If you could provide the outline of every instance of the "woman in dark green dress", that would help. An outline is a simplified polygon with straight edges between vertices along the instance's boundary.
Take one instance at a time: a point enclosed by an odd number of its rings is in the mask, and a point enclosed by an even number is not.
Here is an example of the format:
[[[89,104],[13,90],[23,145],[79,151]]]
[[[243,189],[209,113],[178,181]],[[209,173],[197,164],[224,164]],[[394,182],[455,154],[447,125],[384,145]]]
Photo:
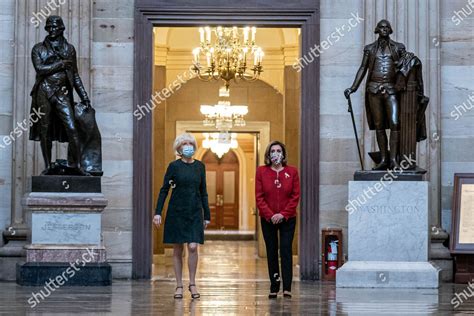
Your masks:
[[[169,243],[174,245],[173,260],[177,284],[174,298],[183,298],[182,265],[183,244],[188,243],[188,262],[190,283],[188,288],[193,299],[200,297],[195,284],[195,278],[198,260],[198,244],[204,244],[204,230],[210,222],[210,212],[208,204],[208,196],[206,187],[205,168],[203,163],[192,158],[197,147],[195,138],[190,134],[186,133],[177,137],[174,143],[174,150],[181,159],[171,162],[167,169],[157,203],[156,212],[153,221],[158,228],[162,223],[161,215],[170,187],[172,192],[167,211],[164,229],[164,243]]]

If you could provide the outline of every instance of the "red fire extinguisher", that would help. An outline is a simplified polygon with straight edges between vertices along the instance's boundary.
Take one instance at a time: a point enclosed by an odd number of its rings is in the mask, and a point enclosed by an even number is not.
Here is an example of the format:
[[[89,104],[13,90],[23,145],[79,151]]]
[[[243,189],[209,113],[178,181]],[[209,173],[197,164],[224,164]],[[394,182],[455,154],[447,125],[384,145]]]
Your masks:
[[[337,275],[336,274],[337,264],[337,256],[338,240],[331,240],[333,241],[329,242],[328,253],[327,259],[328,275],[333,276]]]

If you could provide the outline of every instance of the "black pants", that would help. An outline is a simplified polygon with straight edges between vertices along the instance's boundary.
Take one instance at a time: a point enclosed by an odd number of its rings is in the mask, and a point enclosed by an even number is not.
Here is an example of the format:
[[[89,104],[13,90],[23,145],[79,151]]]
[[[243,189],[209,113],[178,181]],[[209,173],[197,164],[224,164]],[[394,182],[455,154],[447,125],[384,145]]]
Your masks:
[[[77,167],[80,162],[80,145],[78,132],[75,121],[74,114],[74,108],[73,103],[67,92],[58,91],[48,100],[42,99],[43,104],[40,109],[46,115],[40,121],[40,134],[42,151],[46,169],[50,166],[51,158],[52,142],[50,136],[50,122],[53,111],[55,115],[55,119],[59,120],[63,126],[66,132],[68,140],[68,162],[70,167]],[[43,98],[45,97],[43,92],[41,92]]]
[[[279,292],[280,286],[280,280],[283,279],[283,291],[291,291],[292,279],[292,245],[296,223],[296,217],[293,217],[276,225],[261,218],[262,233],[265,241],[269,275],[271,283],[270,292],[275,293]],[[280,278],[280,270],[279,263],[278,248],[280,249],[281,265],[281,274],[282,278]],[[278,247],[278,242],[280,239],[280,247]]]

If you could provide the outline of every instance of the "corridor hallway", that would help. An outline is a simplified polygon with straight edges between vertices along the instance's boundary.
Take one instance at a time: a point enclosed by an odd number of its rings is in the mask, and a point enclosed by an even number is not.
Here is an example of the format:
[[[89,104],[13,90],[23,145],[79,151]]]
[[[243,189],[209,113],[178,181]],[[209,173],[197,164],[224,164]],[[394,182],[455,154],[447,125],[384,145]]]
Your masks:
[[[170,256],[165,258],[164,263],[155,268],[153,280],[113,280],[112,286],[105,287],[83,286],[61,286],[53,291],[32,309],[28,302],[34,293],[45,292],[45,287],[22,287],[13,282],[2,283],[0,290],[0,314],[11,315],[137,315],[220,315],[385,315],[448,315],[453,313],[453,306],[451,302],[457,293],[466,292],[466,285],[441,284],[440,289],[336,289],[334,283],[321,281],[311,282],[295,280],[293,284],[293,299],[285,299],[280,296],[275,300],[268,300],[269,283],[267,279],[266,261],[256,256],[256,241],[207,241],[200,249],[197,283],[202,298],[192,301],[188,291],[184,291],[184,299],[180,300],[173,299],[175,284]],[[474,311],[474,301],[470,298],[458,307],[457,312]],[[186,288],[188,283],[186,271],[183,281]]]
[[[218,282],[231,282],[238,281],[257,282],[268,281],[268,276],[266,258],[259,258],[257,254],[257,241],[236,241],[230,240],[226,241],[206,240],[204,245],[199,245],[199,261],[198,270],[196,278],[198,283],[201,281]],[[153,269],[153,280],[160,281],[164,280],[169,281],[174,281],[174,274],[172,260],[172,249],[169,250],[170,255],[164,256],[154,256],[159,258]],[[183,260],[183,280],[188,280],[187,257]],[[296,256],[294,256],[294,274],[294,281],[299,281],[299,275]]]

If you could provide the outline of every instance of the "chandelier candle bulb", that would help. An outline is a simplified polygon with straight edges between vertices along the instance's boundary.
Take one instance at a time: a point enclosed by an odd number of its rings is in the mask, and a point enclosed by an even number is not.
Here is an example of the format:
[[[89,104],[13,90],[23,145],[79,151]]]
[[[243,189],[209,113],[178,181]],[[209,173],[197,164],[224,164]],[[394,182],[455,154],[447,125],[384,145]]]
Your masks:
[[[205,27],[207,41],[210,45],[211,39],[211,32],[210,27],[206,27],[206,29]]]
[[[249,27],[245,27],[244,30],[244,44],[247,44],[248,40],[249,30],[250,28]]]
[[[201,46],[204,42],[204,28],[200,27],[202,28],[199,28],[200,38],[200,40]]]
[[[195,63],[199,63],[199,54],[200,50],[199,48],[195,48],[193,51],[194,61]]]
[[[227,62],[229,65],[230,61],[230,55],[231,49],[229,48],[226,49],[227,58]]]
[[[210,51],[210,61],[211,59],[210,66],[212,67],[214,63],[214,48],[211,48]],[[212,69],[213,71],[213,68]]]
[[[237,38],[237,31],[238,31],[237,27],[233,27],[232,31],[233,29],[233,39],[236,40]]]
[[[256,42],[255,41],[256,31],[256,27],[252,27],[252,43]]]
[[[264,54],[262,50],[260,48],[259,51],[259,66],[261,62],[262,62]]]
[[[206,54],[207,66],[210,67],[211,63],[211,53],[209,52]]]

